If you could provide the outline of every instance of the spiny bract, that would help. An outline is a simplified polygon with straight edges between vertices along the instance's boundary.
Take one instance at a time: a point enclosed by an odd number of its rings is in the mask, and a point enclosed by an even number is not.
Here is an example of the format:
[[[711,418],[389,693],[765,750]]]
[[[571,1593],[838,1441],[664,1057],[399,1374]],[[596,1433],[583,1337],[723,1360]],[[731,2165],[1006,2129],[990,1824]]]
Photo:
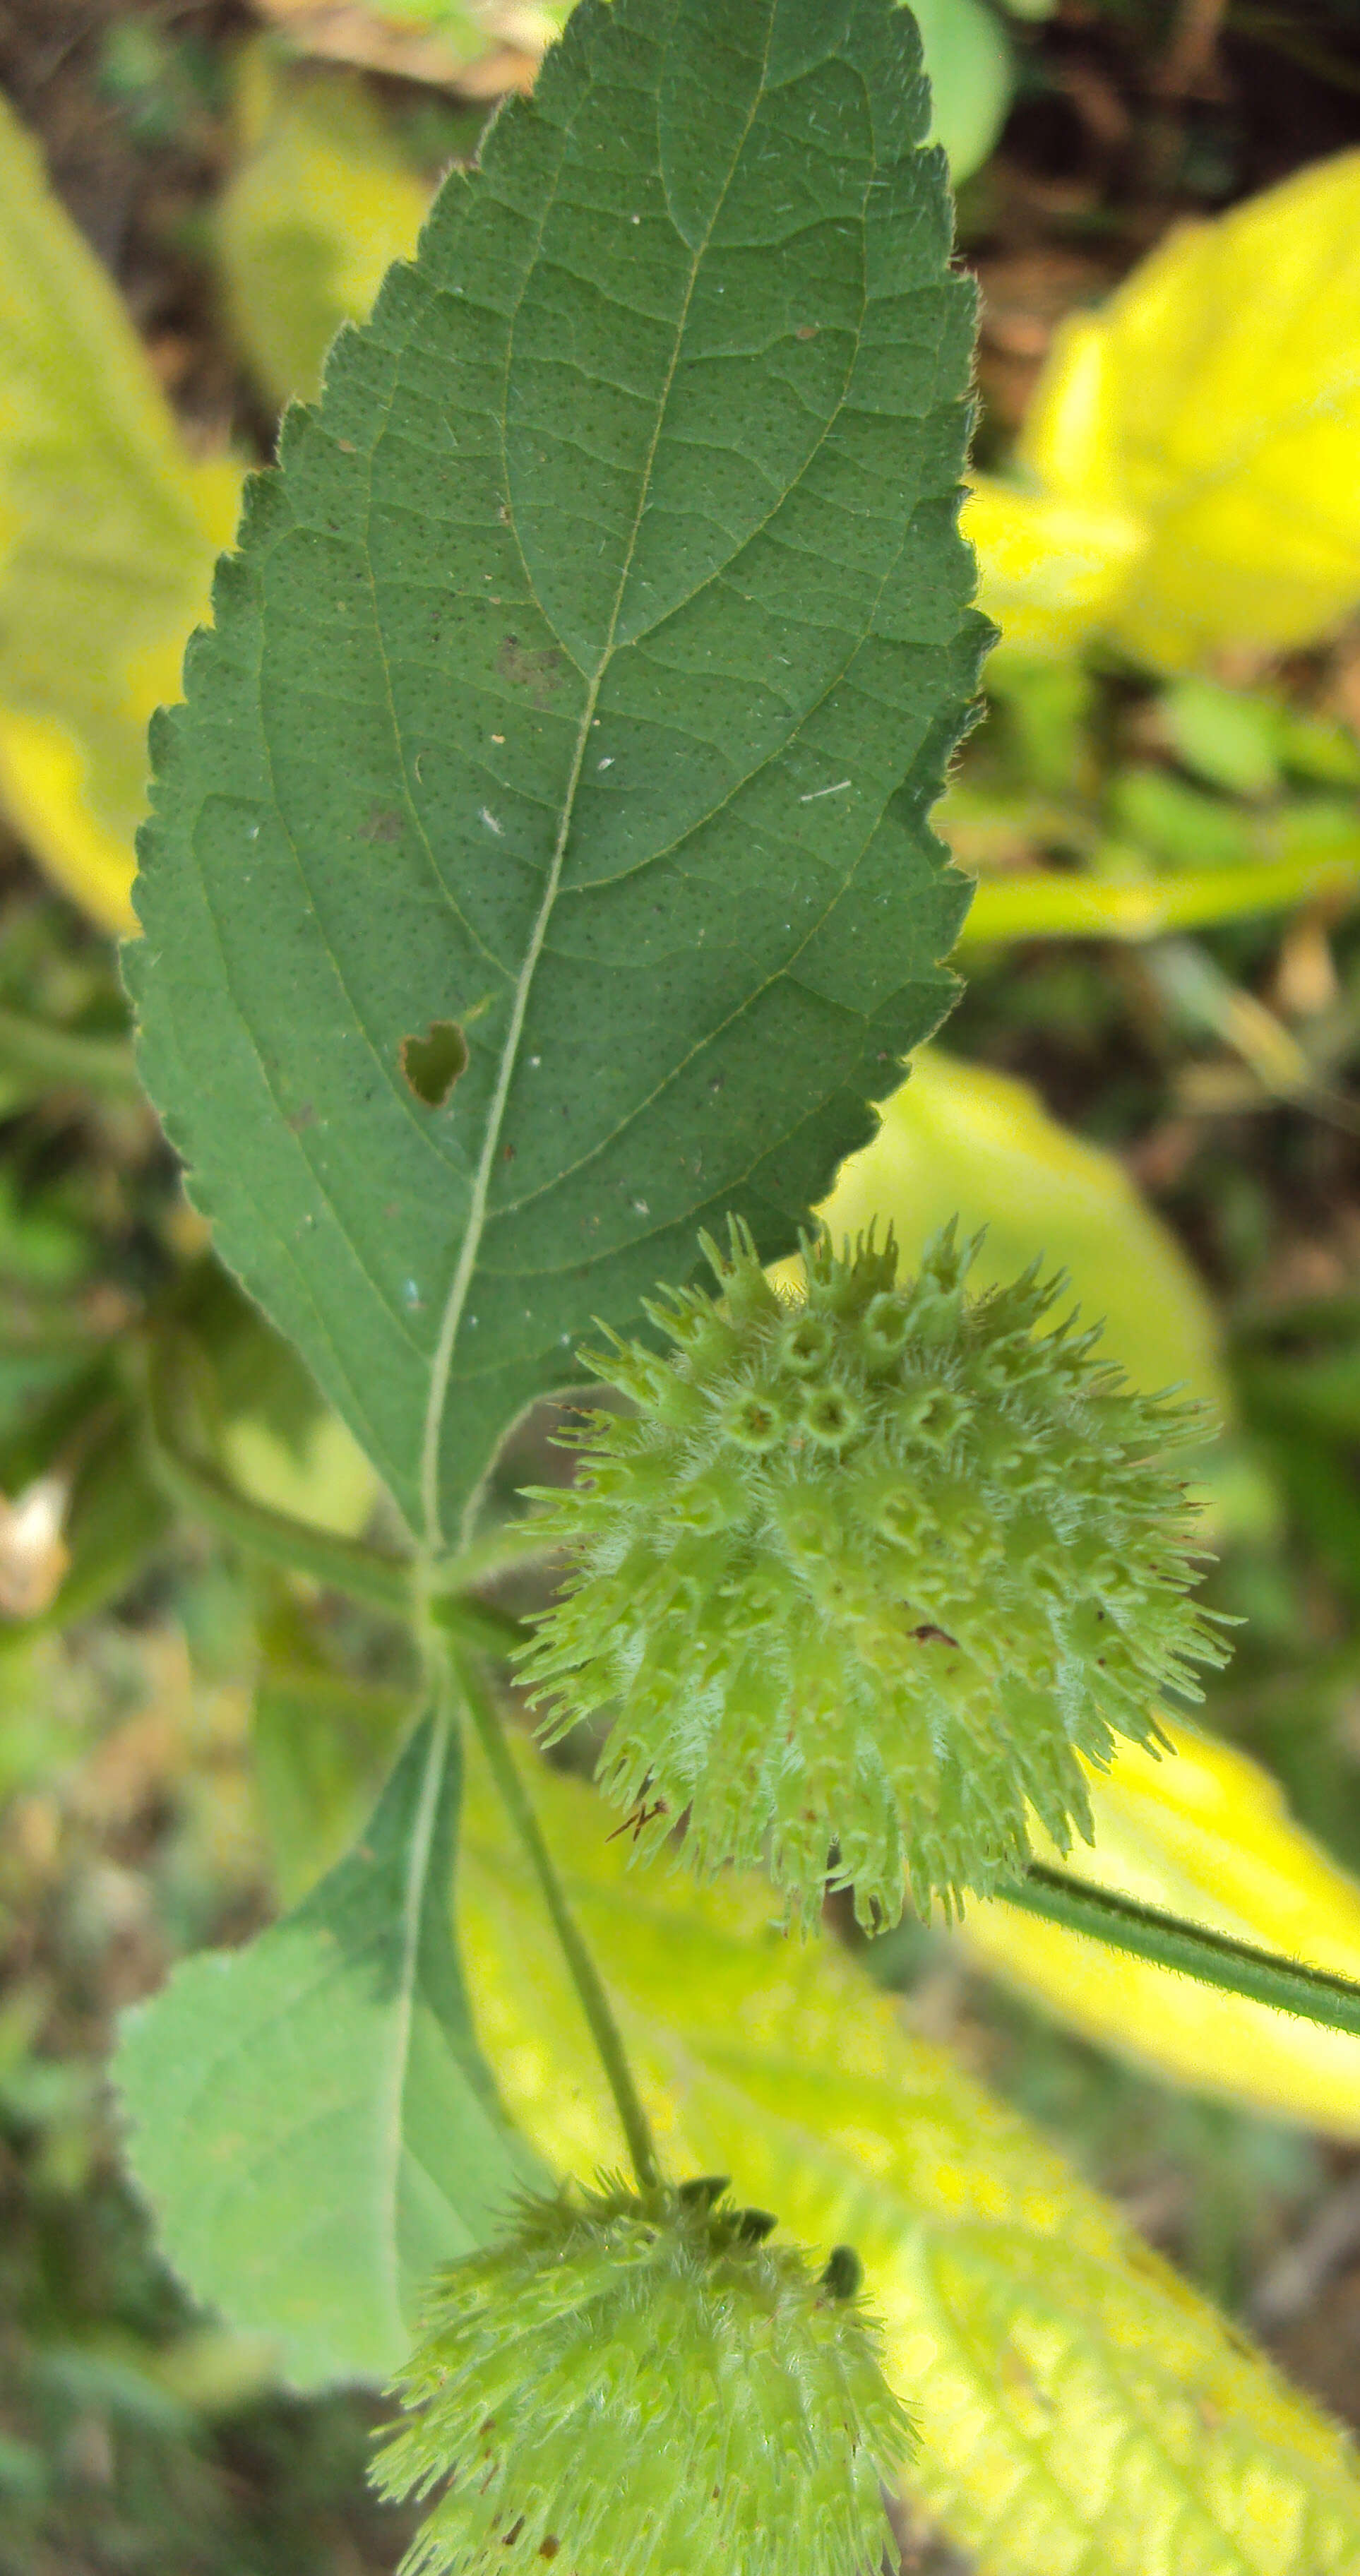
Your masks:
[[[1012,1285],[970,1299],[965,1278],[976,1249],[949,1227],[929,1244],[915,1280],[897,1285],[895,1245],[804,1243],[805,1295],[790,1304],[767,1281],[748,1235],[734,1224],[727,1258],[703,1240],[721,1292],[677,1291],[647,1310],[676,1346],[667,1358],[625,1342],[585,1363],[634,1400],[635,1414],[594,1413],[568,1440],[585,1452],[579,1476],[543,1521],[576,1562],[565,1594],[545,1615],[525,1661],[550,1740],[599,1708],[613,1712],[598,1776],[650,1847],[685,1820],[683,1850],[701,1875],[764,1858],[794,1917],[814,1920],[827,1882],[852,1887],[862,1923],[896,1922],[908,1889],[921,1912],[1015,1877],[1028,1859],[1027,1810],[1064,1850],[1090,1817],[1078,1753],[1104,1762],[1117,1735],[1155,1741],[1152,1701],[1168,1688],[1197,1697],[1189,1667],[1223,1652],[1188,1598],[1193,1514],[1167,1453],[1207,1436],[1203,1408],[1137,1395],[1072,1320],[1037,1334],[1062,1285],[1029,1271]]]
[[[799,2250],[765,2243],[773,2218],[726,2202],[717,2178],[639,2196],[618,2183],[526,2202],[507,2240],[441,2275],[417,2352],[395,2385],[411,2415],[377,2459],[374,2480],[387,2496],[425,2495],[449,2481],[409,2550],[402,2576],[480,2576],[491,2566],[524,2576],[555,2559],[564,2576],[791,2576],[861,2576],[879,2565],[888,2532],[879,2491],[910,2450],[909,2422],[881,2376],[874,2333],[855,2300],[860,2268],[849,2248],[836,2249],[819,2280]]]

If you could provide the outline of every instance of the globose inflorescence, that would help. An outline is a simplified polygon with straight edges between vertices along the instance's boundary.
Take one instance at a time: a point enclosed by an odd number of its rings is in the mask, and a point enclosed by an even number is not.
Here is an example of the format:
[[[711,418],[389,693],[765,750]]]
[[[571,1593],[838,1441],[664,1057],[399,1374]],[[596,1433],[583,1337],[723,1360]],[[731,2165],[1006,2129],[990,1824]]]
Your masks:
[[[797,2248],[768,2244],[769,2214],[733,2207],[717,2178],[640,2195],[617,2183],[528,2201],[504,2242],[451,2267],[438,2279],[416,2355],[395,2384],[409,2414],[377,2460],[374,2480],[391,2497],[442,2493],[418,2532],[402,2576],[542,2575],[545,2564],[618,2576],[790,2576],[858,2576],[879,2564],[888,2535],[879,2491],[910,2450],[910,2425],[881,2374],[875,2331],[857,2303],[859,2265],[848,2248],[836,2248],[820,2277]]]
[[[975,1249],[948,1228],[928,1246],[915,1279],[898,1284],[895,1246],[804,1244],[804,1294],[790,1303],[767,1280],[748,1235],[734,1224],[725,1256],[704,1239],[718,1289],[674,1292],[647,1309],[674,1348],[666,1355],[621,1341],[586,1364],[633,1400],[631,1413],[594,1412],[570,1438],[583,1452],[575,1485],[553,1501],[544,1528],[573,1559],[565,1592],[543,1619],[525,1663],[550,1738],[600,1709],[611,1716],[598,1774],[646,1847],[683,1828],[683,1850],[700,1873],[764,1858],[794,1917],[811,1921],[830,1882],[851,1888],[862,1923],[895,1922],[908,1891],[921,1911],[991,1889],[1024,1867],[1030,1812],[1064,1850],[1090,1820],[1079,1754],[1101,1764],[1118,1736],[1155,1740],[1154,1699],[1170,1688],[1194,1696],[1192,1665],[1223,1659],[1215,1634],[1191,1602],[1193,1517],[1173,1454],[1209,1429],[1202,1407],[1138,1395],[1096,1349],[1098,1334],[1051,1315],[1061,1281],[1040,1282],[1036,1266],[1011,1286],[970,1297],[966,1278]]]

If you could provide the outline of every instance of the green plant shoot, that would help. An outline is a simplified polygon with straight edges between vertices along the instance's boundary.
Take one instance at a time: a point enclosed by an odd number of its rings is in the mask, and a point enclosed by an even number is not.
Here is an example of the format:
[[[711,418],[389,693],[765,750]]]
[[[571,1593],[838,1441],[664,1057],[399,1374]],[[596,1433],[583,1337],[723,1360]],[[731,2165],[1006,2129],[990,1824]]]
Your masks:
[[[856,2576],[888,2541],[881,2494],[909,2473],[939,2491],[948,2430],[925,2437],[931,2363],[881,2217],[884,2162],[867,2112],[850,2151],[816,2128],[780,2161],[780,2211],[752,2204],[763,2110],[714,2171],[694,2165],[693,2060],[648,2065],[656,2030],[599,1950],[540,1810],[552,1791],[506,1741],[507,1648],[523,1647],[557,1733],[608,1708],[603,1774],[648,1853],[680,1827],[702,1877],[763,1866],[764,1930],[744,1929],[738,1962],[775,1942],[785,1990],[806,1953],[770,1925],[769,1878],[807,1929],[838,1887],[870,1926],[1025,1877],[1033,1813],[1064,1844],[1086,1819],[1079,1762],[1156,1733],[1151,1701],[1219,1652],[1188,1598],[1191,1521],[1167,1455],[1200,1420],[1128,1389],[1030,1277],[973,1301],[952,1232],[900,1283],[891,1249],[816,1241],[808,1216],[947,1007],[967,890],[929,824],[989,643],[957,514],[971,417],[974,294],[952,267],[951,203],[912,15],[889,0],[582,0],[531,95],[505,106],[359,327],[341,331],[316,404],[290,410],[185,662],[185,704],[158,718],[129,966],[143,1074],[223,1258],[301,1356],[389,1488],[402,1543],[383,1555],[250,1502],[200,1459],[164,1368],[147,1391],[157,1472],[230,1534],[404,1628],[427,1698],[366,1833],[293,1912],[239,1954],[193,1960],[127,2025],[120,2065],[132,2165],[196,2293],[273,2336],[295,2385],[387,2380],[399,2405],[375,2477],[429,2506],[406,2564],[436,2576],[561,2560],[577,2576]],[[498,1794],[549,1966],[538,2011],[502,2051],[450,1933],[465,1738]],[[1233,2556],[1253,2475],[1330,2572],[1360,2540],[1360,2497],[1324,2427],[1284,2411],[1250,2358],[1248,2464],[1201,2518],[1205,2570],[1287,2563]],[[590,1367],[635,1407],[594,1421],[577,1492],[507,1539],[484,1526],[488,1473],[517,1418]],[[1138,1933],[1198,1972],[1343,2023],[1354,1996],[1150,1915]],[[632,2176],[600,2175],[594,2128],[544,2139],[514,2112],[571,2027],[581,2070],[550,2086],[560,2111],[601,2085]],[[568,1540],[578,1565],[532,1637],[478,1588],[506,1559]],[[865,2157],[851,2202],[889,2265],[896,2341],[854,2226],[820,2237],[819,2159]],[[1075,2255],[1119,2284],[1107,2331],[1085,2292],[1102,2369],[1131,2311],[1132,2257],[1090,2231]],[[871,2015],[863,2049],[926,2172],[926,2120]],[[1008,2240],[963,2304],[1018,2298],[1032,2247]],[[990,2134],[956,2168],[980,2205],[1012,2148]],[[789,1306],[764,1274],[804,1236],[805,1297]],[[726,1239],[713,1295],[689,1287],[702,1228]],[[1226,2369],[1219,2327],[1200,2321],[1189,2368]],[[1122,2441],[1136,2412],[1106,2394],[1101,2421]],[[1154,2336],[1173,2336],[1174,2302],[1146,2295]],[[1028,2572],[1024,2535],[988,2564]]]

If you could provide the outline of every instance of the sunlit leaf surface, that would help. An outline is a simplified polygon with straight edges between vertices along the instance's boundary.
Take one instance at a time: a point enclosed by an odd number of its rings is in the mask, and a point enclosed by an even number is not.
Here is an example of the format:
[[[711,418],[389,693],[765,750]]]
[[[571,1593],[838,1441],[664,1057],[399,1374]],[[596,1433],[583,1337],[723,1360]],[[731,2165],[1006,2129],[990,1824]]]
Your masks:
[[[600,1801],[536,1765],[533,1783],[577,1912],[595,1948],[642,2073],[667,2159],[677,2174],[723,2172],[807,2243],[854,2242],[866,2263],[866,2289],[886,2325],[889,2369],[921,2432],[915,2487],[987,2576],[1344,2576],[1360,2561],[1360,2491],[1347,2442],[1212,2313],[1023,2122],[983,2094],[948,2055],[911,2034],[831,1938],[802,1945],[776,1932],[767,1888],[730,1879],[701,1894],[682,1881],[632,1873]],[[470,1782],[460,1915],[474,2015],[511,2109],[545,2156],[580,2173],[619,2159],[619,2140],[551,1939],[498,1815]]]

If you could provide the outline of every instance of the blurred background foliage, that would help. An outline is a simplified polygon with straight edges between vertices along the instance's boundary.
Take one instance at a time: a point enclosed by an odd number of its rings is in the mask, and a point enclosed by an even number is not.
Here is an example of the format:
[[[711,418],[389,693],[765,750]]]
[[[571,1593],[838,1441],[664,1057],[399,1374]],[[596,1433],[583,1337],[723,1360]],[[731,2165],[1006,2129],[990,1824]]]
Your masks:
[[[440,171],[472,153],[489,101],[527,80],[564,9],[490,0],[10,0],[0,15],[0,1493],[0,2572],[387,2569],[403,2535],[363,2494],[369,2408],[280,2398],[264,2352],[186,2311],[122,2186],[99,2074],[112,2017],[189,1946],[240,1937],[312,1881],[351,1831],[398,1740],[410,1678],[388,1628],[318,1586],[263,1569],[168,1500],[146,1442],[145,1352],[171,1340],[198,1457],[261,1501],[349,1535],[385,1520],[370,1474],[287,1353],[216,1268],[133,1080],[111,934],[126,929],[147,715],[169,695],[248,469],[269,455],[282,402],[315,392],[329,340],[412,244]],[[1185,1383],[1213,1403],[1226,1435],[1199,1463],[1219,1607],[1245,1619],[1233,1665],[1163,1764],[1133,1754],[1097,1784],[1094,1874],[1159,1903],[1360,1976],[1360,786],[1360,85],[1349,1],[933,0],[919,8],[968,261],[983,286],[978,467],[967,518],[1000,637],[983,724],[951,779],[938,827],[979,886],[965,936],[966,997],[828,1203],[837,1230],[891,1217],[908,1254],[957,1207],[997,1276],[1041,1253],[1143,1384]],[[955,1935],[903,1928],[872,1955],[907,2012],[1053,2131],[1158,2244],[1263,2334],[1300,2379],[1360,2426],[1360,2065],[1350,2041],[1200,1992],[992,1904]],[[515,1435],[497,1501],[550,1460],[542,1419]],[[954,2564],[923,2535],[907,2564]]]

